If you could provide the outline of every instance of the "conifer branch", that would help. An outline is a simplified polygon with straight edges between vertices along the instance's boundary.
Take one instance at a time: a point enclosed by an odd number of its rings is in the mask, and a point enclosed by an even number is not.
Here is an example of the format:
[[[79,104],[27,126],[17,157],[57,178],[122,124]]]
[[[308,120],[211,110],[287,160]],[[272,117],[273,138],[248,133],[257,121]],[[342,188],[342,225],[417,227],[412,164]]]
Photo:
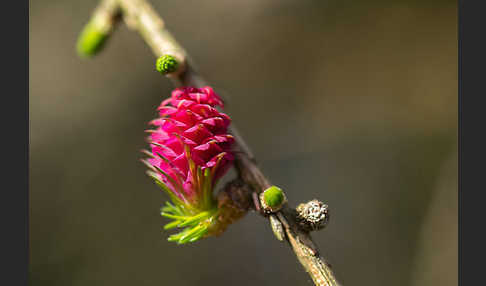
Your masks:
[[[97,9],[94,16],[98,15],[100,11],[111,13],[114,19],[118,9],[113,9],[114,5],[118,5],[122,13],[122,17],[128,27],[139,33],[157,58],[166,57],[170,62],[160,62],[161,66],[159,71],[163,72],[173,81],[176,86],[191,86],[200,87],[208,85],[192,66],[186,52],[166,28],[162,19],[146,0],[103,0],[99,7],[112,7],[104,10]],[[311,277],[316,286],[339,286],[331,267],[320,254],[310,235],[309,230],[303,227],[296,210],[285,204],[275,215],[283,226],[285,237],[301,264]],[[235,164],[239,177],[256,195],[271,187],[271,183],[260,170],[248,146],[233,125],[229,130],[235,138],[237,148]],[[257,200],[255,200],[255,208],[259,208]],[[262,213],[265,217],[269,216]]]

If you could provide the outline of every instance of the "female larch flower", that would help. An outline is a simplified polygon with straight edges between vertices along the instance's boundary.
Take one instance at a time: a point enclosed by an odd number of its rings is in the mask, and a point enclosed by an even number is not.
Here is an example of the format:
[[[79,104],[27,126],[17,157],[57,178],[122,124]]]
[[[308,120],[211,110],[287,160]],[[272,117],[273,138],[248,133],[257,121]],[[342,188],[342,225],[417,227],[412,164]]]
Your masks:
[[[195,241],[206,236],[221,233],[229,222],[224,216],[225,207],[218,206],[217,201],[213,195],[213,190],[217,182],[231,166],[234,158],[231,149],[234,139],[227,131],[231,120],[227,115],[217,110],[217,106],[223,107],[223,102],[211,87],[196,88],[192,87],[182,87],[174,90],[169,98],[163,101],[158,108],[160,117],[150,122],[155,128],[149,131],[150,151],[143,151],[150,157],[143,162],[149,167],[148,174],[169,196],[172,202],[168,202],[161,210],[161,215],[173,221],[164,226],[165,229],[184,228],[181,232],[171,235],[168,240],[175,241],[180,244]]]

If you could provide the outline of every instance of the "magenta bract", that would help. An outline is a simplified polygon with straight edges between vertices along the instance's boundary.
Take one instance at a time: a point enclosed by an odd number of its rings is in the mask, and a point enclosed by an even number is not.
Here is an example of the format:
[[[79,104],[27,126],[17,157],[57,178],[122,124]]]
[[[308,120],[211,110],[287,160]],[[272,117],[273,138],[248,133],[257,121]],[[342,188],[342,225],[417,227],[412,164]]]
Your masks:
[[[227,115],[217,110],[215,106],[223,107],[223,103],[211,87],[198,88],[190,87],[182,87],[174,90],[170,99],[164,100],[158,109],[161,117],[149,122],[158,128],[152,131],[150,137],[150,145],[153,157],[147,161],[152,165],[163,171],[173,179],[168,178],[161,173],[158,178],[164,182],[178,198],[192,200],[197,199],[198,186],[194,186],[197,167],[201,167],[203,173],[206,168],[212,168],[213,177],[212,186],[225,173],[233,160],[233,156],[230,151],[231,145],[234,141],[233,137],[226,133],[231,120]],[[190,163],[191,159],[195,165],[195,170],[191,170]]]

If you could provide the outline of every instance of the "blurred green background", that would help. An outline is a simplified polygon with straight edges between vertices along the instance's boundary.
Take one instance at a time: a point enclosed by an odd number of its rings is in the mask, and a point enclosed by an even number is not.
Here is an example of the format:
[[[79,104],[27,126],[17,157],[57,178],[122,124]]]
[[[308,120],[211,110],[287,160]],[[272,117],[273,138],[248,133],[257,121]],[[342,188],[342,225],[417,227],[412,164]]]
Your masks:
[[[257,156],[260,166],[273,182],[284,189],[292,205],[318,197],[330,205],[331,220],[326,229],[313,235],[343,285],[457,285],[457,18],[456,1],[247,0],[243,1],[204,0],[152,0],[153,5],[192,57],[200,71],[227,100],[227,111]],[[222,237],[205,239],[194,245],[180,246],[167,242],[161,227],[166,221],[159,216],[159,207],[166,198],[145,174],[139,150],[146,147],[144,130],[156,114],[155,109],[173,88],[169,81],[154,71],[154,57],[139,35],[121,25],[98,58],[82,61],[75,53],[76,38],[98,1],[45,0],[30,2],[30,244],[32,285],[312,285],[310,280],[288,247],[274,239],[267,221],[252,212],[231,227]]]

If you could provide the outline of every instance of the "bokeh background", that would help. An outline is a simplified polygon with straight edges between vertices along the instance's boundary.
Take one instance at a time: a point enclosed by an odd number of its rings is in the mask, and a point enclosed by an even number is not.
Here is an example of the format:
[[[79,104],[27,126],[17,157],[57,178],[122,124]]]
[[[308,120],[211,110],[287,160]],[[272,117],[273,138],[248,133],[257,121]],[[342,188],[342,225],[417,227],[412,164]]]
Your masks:
[[[273,182],[283,188],[294,205],[317,197],[330,205],[331,223],[313,236],[344,285],[457,285],[457,18],[456,1],[260,0],[231,1],[215,0],[151,0],[154,6],[197,64],[199,70],[227,100],[227,111],[257,156],[260,166]],[[154,57],[139,35],[122,26],[117,30],[102,53],[92,60],[80,60],[75,53],[76,38],[96,4],[96,0],[39,0],[30,2],[30,275],[31,285],[152,285],[313,285],[288,247],[274,239],[267,221],[252,212],[231,227],[223,236],[204,240],[192,245],[178,246],[166,241],[167,233],[160,233],[165,220],[159,216],[159,207],[166,198],[144,173],[145,168],[139,161],[148,121],[156,116],[155,109],[173,88],[169,81],[154,71]]]

